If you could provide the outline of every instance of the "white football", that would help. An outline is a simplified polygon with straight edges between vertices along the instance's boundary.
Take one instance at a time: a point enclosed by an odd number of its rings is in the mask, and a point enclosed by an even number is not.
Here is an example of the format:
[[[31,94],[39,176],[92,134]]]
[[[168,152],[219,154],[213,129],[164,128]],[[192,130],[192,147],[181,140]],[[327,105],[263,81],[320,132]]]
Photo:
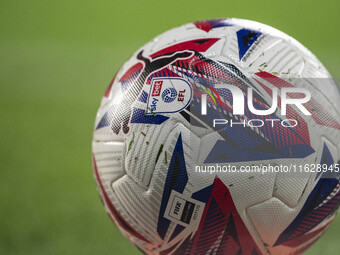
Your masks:
[[[340,199],[339,187],[340,155],[340,95],[337,87],[327,70],[313,54],[291,37],[271,27],[252,21],[237,19],[217,19],[191,23],[165,32],[143,46],[122,66],[110,84],[101,102],[96,118],[92,145],[94,174],[100,194],[110,217],[125,237],[146,254],[250,254],[301,254],[324,234],[336,215]]]

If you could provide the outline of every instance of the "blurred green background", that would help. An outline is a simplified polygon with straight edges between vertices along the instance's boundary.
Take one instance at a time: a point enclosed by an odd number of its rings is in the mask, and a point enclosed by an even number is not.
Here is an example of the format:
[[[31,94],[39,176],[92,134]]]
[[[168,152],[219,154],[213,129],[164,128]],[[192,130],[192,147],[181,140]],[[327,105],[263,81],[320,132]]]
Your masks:
[[[137,250],[125,240],[108,218],[99,200],[93,179],[90,159],[93,122],[97,108],[106,87],[118,68],[134,51],[159,33],[191,21],[222,17],[235,17],[255,20],[275,27],[293,36],[318,56],[334,77],[340,77],[339,19],[340,1],[287,0],[283,1],[198,1],[148,1],[136,0],[114,1],[61,0],[57,1],[29,0],[0,0],[0,111],[1,116],[0,135],[1,139],[0,154],[0,254],[140,254]],[[307,254],[339,254],[340,218],[339,216],[328,232]]]

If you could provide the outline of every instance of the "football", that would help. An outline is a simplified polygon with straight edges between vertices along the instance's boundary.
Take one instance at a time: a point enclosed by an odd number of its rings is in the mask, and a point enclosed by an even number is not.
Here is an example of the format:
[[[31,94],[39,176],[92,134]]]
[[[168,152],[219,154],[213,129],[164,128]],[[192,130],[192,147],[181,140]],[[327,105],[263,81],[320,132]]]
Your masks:
[[[109,216],[124,236],[145,254],[226,254],[230,255],[245,254],[301,254],[317,241],[326,231],[336,216],[340,199],[340,96],[338,88],[328,71],[312,53],[293,38],[278,30],[257,22],[232,18],[200,21],[172,29],[158,36],[139,49],[121,67],[109,85],[102,99],[95,121],[92,145],[93,171],[99,193]]]

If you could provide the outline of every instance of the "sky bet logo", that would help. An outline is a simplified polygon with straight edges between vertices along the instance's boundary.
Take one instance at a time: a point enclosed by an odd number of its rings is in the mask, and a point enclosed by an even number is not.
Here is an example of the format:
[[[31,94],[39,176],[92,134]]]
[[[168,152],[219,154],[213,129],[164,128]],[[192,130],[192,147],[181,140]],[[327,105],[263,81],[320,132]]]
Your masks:
[[[278,88],[272,88],[272,103],[269,109],[260,110],[255,108],[253,102],[253,89],[248,87],[247,94],[247,100],[245,103],[245,98],[243,92],[237,86],[223,84],[221,85],[216,85],[214,89],[227,89],[231,92],[233,99],[233,103],[232,107],[233,111],[233,115],[245,115],[245,104],[247,104],[249,110],[252,114],[260,116],[267,116],[276,113],[279,105],[278,98],[281,98],[280,106],[281,110],[281,116],[287,116],[287,105],[297,108],[299,111],[308,116],[312,114],[305,108],[303,104],[309,102],[311,98],[311,94],[308,90],[301,88],[282,88],[279,92]],[[236,125],[240,125],[254,127],[260,127],[264,126],[265,122],[269,122],[273,128],[275,123],[280,123],[284,127],[294,127],[298,125],[298,121],[294,119],[283,119],[285,120],[268,118],[269,119],[252,119],[236,122],[232,120],[220,119],[213,119],[213,127],[220,125],[228,125],[232,127]],[[207,115],[207,94],[202,94],[201,115]],[[300,98],[293,98],[289,97],[292,93],[300,95]],[[280,97],[278,96],[280,91]]]
[[[189,104],[192,97],[192,88],[186,80],[179,78],[157,78],[152,80],[149,95],[147,101],[146,115],[154,115],[158,113],[171,113],[178,112],[186,108]]]
[[[152,97],[156,97],[160,95],[162,87],[163,81],[161,80],[157,81],[155,81],[154,84],[152,92]]]

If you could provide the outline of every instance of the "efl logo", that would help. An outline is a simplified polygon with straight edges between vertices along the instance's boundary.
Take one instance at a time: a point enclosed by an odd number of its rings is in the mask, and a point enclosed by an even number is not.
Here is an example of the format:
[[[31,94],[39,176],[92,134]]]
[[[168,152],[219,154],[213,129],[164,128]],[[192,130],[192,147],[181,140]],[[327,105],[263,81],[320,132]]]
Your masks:
[[[146,108],[146,114],[153,115],[160,113],[171,113],[178,112],[186,108],[190,103],[192,96],[192,90],[191,86],[188,81],[184,79],[175,77],[169,78],[155,78],[151,81],[151,85],[149,89]]]
[[[154,84],[152,94],[152,96],[159,96],[161,92],[163,81],[155,81]]]

